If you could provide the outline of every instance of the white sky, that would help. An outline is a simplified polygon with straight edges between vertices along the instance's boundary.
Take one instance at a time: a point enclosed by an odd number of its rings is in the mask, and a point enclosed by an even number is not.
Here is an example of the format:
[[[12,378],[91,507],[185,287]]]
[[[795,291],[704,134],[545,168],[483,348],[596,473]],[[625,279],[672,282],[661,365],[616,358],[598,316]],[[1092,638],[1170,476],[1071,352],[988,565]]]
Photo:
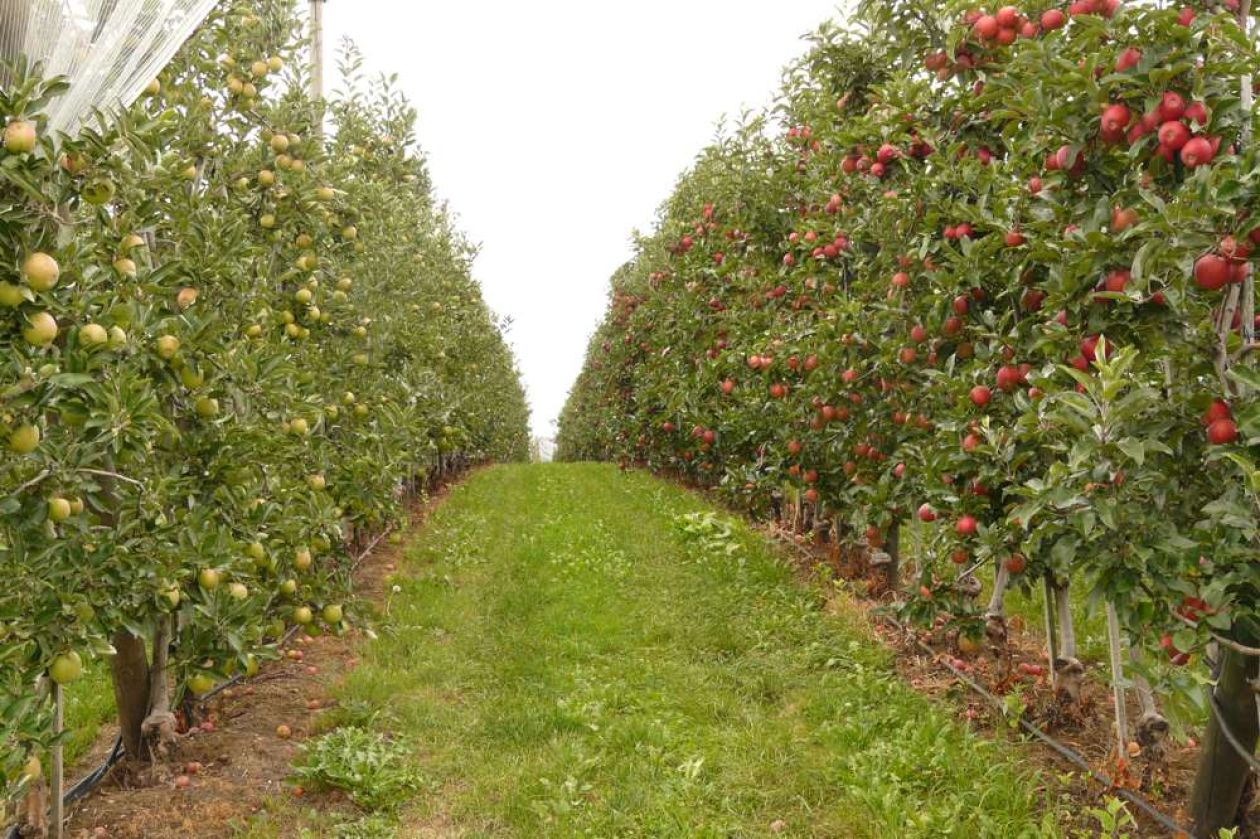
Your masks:
[[[587,340],[604,312],[608,278],[631,254],[630,231],[650,229],[656,207],[668,196],[678,176],[712,137],[718,118],[768,101],[778,87],[780,69],[805,48],[799,37],[836,13],[837,0],[643,0],[613,3],[600,0],[451,0],[447,2],[400,2],[396,0],[328,0],[324,9],[329,88],[335,86],[335,53],[343,36],[354,38],[366,56],[368,72],[398,72],[401,86],[419,111],[418,133],[439,195],[458,213],[460,227],[483,248],[474,269],[493,310],[514,320],[509,336],[523,372],[537,434],[548,436],[581,364]]]

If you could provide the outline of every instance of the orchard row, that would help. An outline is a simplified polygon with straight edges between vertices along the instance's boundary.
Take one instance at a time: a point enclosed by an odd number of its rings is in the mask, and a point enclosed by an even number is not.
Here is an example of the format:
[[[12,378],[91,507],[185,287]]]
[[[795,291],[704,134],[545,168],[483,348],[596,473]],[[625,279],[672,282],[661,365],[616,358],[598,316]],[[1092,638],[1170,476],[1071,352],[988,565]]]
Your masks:
[[[306,97],[301,24],[292,1],[222,3],[130,110],[70,137],[46,134],[40,110],[65,84],[26,75],[0,94],[6,124],[0,156],[0,245],[9,257],[0,264],[0,641],[0,798],[38,782],[41,756],[51,743],[49,683],[71,683],[93,656],[112,670],[124,746],[133,760],[167,753],[186,724],[178,703],[259,664],[291,625],[338,633],[356,618],[346,605],[350,543],[396,520],[404,490],[423,486],[439,465],[525,456],[527,410],[511,354],[469,271],[473,253],[435,199],[414,135],[414,112],[386,80],[366,82],[353,48],[342,54],[344,94],[319,104]]]
[[[613,278],[611,304],[560,422],[560,456],[612,459],[685,474],[762,514],[799,498],[816,525],[890,559],[888,581],[908,593],[907,615],[1003,634],[1003,598],[1007,588],[1084,583],[1091,598],[1112,604],[1129,646],[1150,651],[1137,672],[1165,693],[1203,703],[1198,677],[1168,664],[1201,666],[1209,644],[1220,644],[1217,672],[1255,673],[1255,658],[1240,651],[1260,641],[1257,494],[1260,476],[1251,442],[1260,438],[1251,250],[1260,237],[1251,81],[1258,57],[1231,9],[1199,6],[1182,10],[1082,0],[1069,5],[984,10],[898,0],[864,4],[850,28],[820,28],[809,53],[789,68],[775,105],[732,129],[702,153],[662,208],[657,229]],[[1212,724],[1193,812],[1203,830],[1232,821],[1245,768]],[[922,552],[897,572],[897,532],[914,515],[927,532]],[[992,567],[995,591],[978,599],[975,571]],[[1074,659],[1070,624],[1058,653]]]

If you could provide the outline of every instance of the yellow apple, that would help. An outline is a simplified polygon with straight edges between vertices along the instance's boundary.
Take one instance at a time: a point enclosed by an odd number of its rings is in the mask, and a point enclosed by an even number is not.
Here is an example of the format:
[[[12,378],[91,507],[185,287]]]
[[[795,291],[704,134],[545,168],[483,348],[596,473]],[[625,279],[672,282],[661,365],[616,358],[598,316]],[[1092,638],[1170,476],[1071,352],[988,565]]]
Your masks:
[[[52,315],[45,311],[38,311],[27,317],[28,324],[23,330],[23,336],[28,343],[34,346],[45,346],[51,344],[58,335],[58,325]]]
[[[9,122],[6,126],[3,133],[3,141],[5,149],[12,153],[21,154],[31,153],[35,148],[37,143],[37,134],[35,124],[29,121],[16,119]]]

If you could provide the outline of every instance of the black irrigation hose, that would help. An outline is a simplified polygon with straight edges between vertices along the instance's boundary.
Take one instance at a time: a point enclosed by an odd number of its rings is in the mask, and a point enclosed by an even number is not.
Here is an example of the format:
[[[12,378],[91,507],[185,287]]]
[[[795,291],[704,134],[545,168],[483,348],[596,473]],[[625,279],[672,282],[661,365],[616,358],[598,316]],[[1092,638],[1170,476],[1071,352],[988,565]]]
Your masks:
[[[1125,788],[1116,786],[1113,779],[1092,767],[1082,755],[1026,720],[1022,716],[1017,719],[1021,728],[1048,746],[1070,763],[1087,774],[1091,778],[1141,810],[1173,834],[1193,838],[1194,834],[1163,813],[1143,797]],[[1001,700],[963,672],[946,661],[938,660],[936,651],[909,632],[906,627],[892,617],[884,616],[887,621],[914,640],[916,645],[986,700],[1006,717],[1006,710]],[[794,542],[776,533],[778,540],[795,548],[803,555],[813,559],[812,554]],[[1232,732],[1226,735],[1232,740]]]
[[[102,764],[90,773],[82,778],[63,794],[63,803],[67,805],[79,800],[92,791],[121,759],[124,753],[121,736],[115,742],[108,755]],[[7,828],[3,839],[21,839],[20,828],[17,824]]]
[[[1113,779],[1092,767],[1082,755],[1020,716],[1017,720],[1021,728],[1047,745],[1062,757],[1121,798],[1134,805],[1175,835],[1193,837],[1192,833],[1166,815],[1143,797],[1123,787],[1116,786]],[[988,700],[990,704],[1005,715],[1005,706],[998,698],[949,662],[938,661],[974,691]],[[936,661],[936,652],[916,637],[914,642]],[[907,629],[893,618],[884,618],[902,631],[912,635]]]
[[[74,784],[63,796],[63,804],[68,805],[81,799],[95,789],[108,773],[121,759],[124,753],[121,736],[116,740],[104,762],[97,768]],[[391,528],[386,528],[353,560],[352,569],[356,569],[385,536],[391,532]],[[246,677],[243,673],[213,689],[196,701],[203,703],[224,690],[243,681]],[[12,825],[3,833],[3,839],[21,839],[20,825]],[[279,641],[280,645],[286,643],[299,631],[300,626],[294,626]]]

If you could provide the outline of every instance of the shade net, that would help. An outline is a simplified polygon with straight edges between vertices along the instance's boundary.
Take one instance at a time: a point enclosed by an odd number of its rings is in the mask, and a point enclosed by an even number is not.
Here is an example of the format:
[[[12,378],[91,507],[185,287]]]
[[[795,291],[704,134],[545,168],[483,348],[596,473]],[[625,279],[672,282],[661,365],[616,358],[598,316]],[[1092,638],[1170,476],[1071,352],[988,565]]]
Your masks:
[[[218,0],[0,0],[0,61],[11,62],[24,53],[32,64],[42,62],[44,76],[66,76],[71,88],[52,102],[47,110],[50,130],[72,133],[90,116],[93,108],[124,107],[135,100],[214,6]]]

